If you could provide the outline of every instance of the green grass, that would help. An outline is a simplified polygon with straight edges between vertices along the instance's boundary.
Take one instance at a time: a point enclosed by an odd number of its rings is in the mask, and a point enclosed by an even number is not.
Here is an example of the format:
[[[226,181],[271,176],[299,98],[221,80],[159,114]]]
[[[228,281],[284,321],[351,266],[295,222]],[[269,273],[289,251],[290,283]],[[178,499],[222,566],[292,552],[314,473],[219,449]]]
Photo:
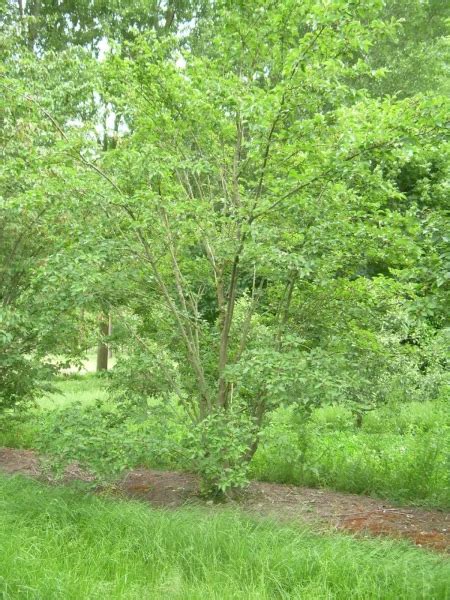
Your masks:
[[[449,472],[450,430],[448,422],[448,406],[441,402],[429,402],[424,404],[412,403],[397,408],[389,407],[381,408],[367,415],[362,429],[357,429],[349,412],[339,407],[327,407],[316,411],[310,423],[303,427],[296,426],[289,410],[281,410],[275,413],[253,462],[252,473],[257,479],[317,487],[327,487],[342,491],[373,495],[400,502],[447,508],[450,504]]]
[[[103,379],[93,374],[88,374],[84,375],[67,376],[59,379],[55,385],[56,393],[46,395],[38,399],[37,403],[39,408],[43,410],[64,407],[76,402],[87,405],[92,404],[97,400],[106,400],[107,394]]]
[[[170,512],[152,509],[142,504],[95,497],[71,488],[51,487],[23,478],[0,478],[0,596],[5,600],[164,599],[208,600],[323,599],[444,600],[448,598],[448,564],[443,557],[411,546],[407,543],[385,540],[362,540],[343,535],[321,535],[305,529],[283,526],[264,520],[255,520],[227,511],[184,509]]]

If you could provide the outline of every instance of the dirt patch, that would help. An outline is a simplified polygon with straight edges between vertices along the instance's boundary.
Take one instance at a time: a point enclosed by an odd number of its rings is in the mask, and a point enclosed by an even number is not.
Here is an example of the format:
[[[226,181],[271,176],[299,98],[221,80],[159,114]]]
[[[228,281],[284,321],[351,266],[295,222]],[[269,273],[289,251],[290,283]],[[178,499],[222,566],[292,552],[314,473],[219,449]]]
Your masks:
[[[233,504],[250,513],[269,517],[288,522],[306,522],[325,530],[332,528],[360,534],[389,536],[408,539],[416,545],[443,552],[450,551],[450,513],[433,510],[395,507],[383,501],[368,497],[331,491],[260,482],[252,482],[246,492]],[[115,486],[116,492],[123,496],[138,498],[159,507],[175,508],[189,503],[206,504],[199,496],[199,479],[193,474],[170,471],[162,471],[140,468],[128,472]],[[0,448],[0,471],[12,474],[21,474],[51,481],[51,477],[43,471],[37,454],[30,450]],[[93,476],[82,469],[74,462],[65,471],[64,480],[94,481]]]
[[[4,448],[0,448],[0,471],[9,474],[20,474],[50,482],[58,481],[55,477],[51,475],[48,469],[46,469],[46,463],[40,460],[37,454],[32,450]],[[74,481],[95,482],[95,476],[83,469],[74,461],[65,468],[61,478],[63,482]]]
[[[41,471],[38,459],[34,451],[30,450],[22,450],[6,448],[0,448],[0,468],[4,473],[13,474],[21,474],[32,477],[40,476]]]
[[[445,552],[450,551],[450,514],[442,511],[405,507],[396,507],[381,500],[364,496],[317,489],[257,482],[250,484],[250,495],[245,507],[265,515],[291,521],[303,521],[360,534],[383,535],[408,539],[417,545]]]
[[[199,491],[199,480],[195,475],[191,474],[173,471],[164,471],[152,470],[141,468],[129,472],[117,487],[125,495],[141,499],[144,499],[154,505],[161,507],[178,507],[183,505],[192,500],[200,502]]]

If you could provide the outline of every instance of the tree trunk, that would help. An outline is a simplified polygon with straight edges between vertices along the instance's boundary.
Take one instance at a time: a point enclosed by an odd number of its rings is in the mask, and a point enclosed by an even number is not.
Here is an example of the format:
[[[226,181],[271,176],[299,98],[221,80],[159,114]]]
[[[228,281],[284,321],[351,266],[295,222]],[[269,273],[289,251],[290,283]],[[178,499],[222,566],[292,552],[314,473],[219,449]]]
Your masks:
[[[109,314],[108,333],[109,336],[113,335],[112,334],[113,325],[112,324],[112,318],[111,314]],[[111,344],[109,344],[108,347],[108,357],[111,358],[112,358],[113,353]]]
[[[357,428],[361,428],[363,423],[363,413],[359,412],[355,414],[355,424]]]
[[[103,313],[100,318],[99,329],[99,333],[100,337],[97,350],[97,372],[104,371],[108,370],[108,345],[104,342],[104,338],[108,335],[109,331],[109,320]]]
[[[35,43],[38,36],[38,28],[39,30],[38,18],[41,12],[41,0],[36,0],[33,2],[27,1],[24,7],[23,5],[22,7],[26,13],[26,14],[35,18],[28,24],[27,41],[29,50],[33,52],[35,49]]]

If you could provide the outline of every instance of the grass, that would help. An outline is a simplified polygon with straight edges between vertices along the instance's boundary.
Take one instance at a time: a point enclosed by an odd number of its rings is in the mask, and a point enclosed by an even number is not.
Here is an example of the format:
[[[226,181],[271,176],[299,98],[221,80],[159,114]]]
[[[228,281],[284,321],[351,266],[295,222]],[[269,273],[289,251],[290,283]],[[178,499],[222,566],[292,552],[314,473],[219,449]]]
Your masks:
[[[255,479],[316,487],[320,486],[349,492],[369,494],[402,503],[410,503],[432,507],[448,508],[450,499],[449,479],[450,433],[448,403],[435,401],[383,407],[366,415],[362,429],[356,429],[351,414],[344,407],[330,406],[316,410],[310,423],[297,425],[290,409],[281,409],[274,413],[252,465],[252,475]],[[67,449],[68,431],[53,432],[52,409],[70,407],[75,401],[84,406],[93,405],[97,399],[108,402],[103,379],[91,374],[80,376],[65,377],[57,382],[58,393],[41,399],[38,408],[31,412],[25,420],[8,421],[7,427],[0,428],[0,445],[15,447],[36,447],[43,430],[50,430],[46,439],[52,441],[47,451],[61,455]],[[177,464],[157,455],[165,445],[165,438],[176,433],[167,423],[162,427],[150,422],[145,430],[146,441],[152,438],[156,454],[132,456],[131,466],[137,461],[151,467],[177,468]],[[103,428],[103,434],[99,428],[89,439],[88,448],[97,443],[100,455],[120,456],[126,465],[127,460],[122,431]],[[72,446],[78,444],[78,439],[89,434],[94,422],[89,415],[77,422],[77,412],[71,416],[74,432]]]
[[[305,529],[278,525],[267,520],[253,520],[233,512],[186,509],[169,512],[150,508],[142,504],[95,497],[67,487],[51,487],[20,477],[0,477],[0,594],[4,600],[30,599],[35,600],[133,599],[222,600],[327,599],[448,600],[448,563],[441,557],[398,541],[357,539],[344,535],[321,535]]]
[[[310,423],[302,427],[296,426],[290,411],[285,409],[274,414],[271,424],[266,430],[263,441],[253,461],[252,474],[256,479],[316,487],[327,487],[342,491],[373,495],[399,502],[446,508],[450,505],[449,468],[450,434],[448,406],[441,402],[411,403],[397,408],[383,407],[367,415],[362,429],[355,428],[350,413],[341,407],[327,407],[316,411]]]
[[[79,402],[85,405],[92,404],[97,400],[105,401],[107,397],[107,393],[104,385],[102,379],[94,374],[88,374],[84,375],[72,375],[59,379],[55,385],[56,393],[43,396],[37,402],[39,408],[44,410],[56,408],[62,408],[75,402]]]

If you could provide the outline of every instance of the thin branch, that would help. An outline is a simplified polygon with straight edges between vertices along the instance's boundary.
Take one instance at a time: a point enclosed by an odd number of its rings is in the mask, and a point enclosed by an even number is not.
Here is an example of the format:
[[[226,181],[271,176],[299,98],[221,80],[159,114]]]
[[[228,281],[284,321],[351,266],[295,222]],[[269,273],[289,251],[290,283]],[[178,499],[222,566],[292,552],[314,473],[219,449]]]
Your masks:
[[[277,126],[282,116],[287,96],[287,93],[291,91],[291,87],[286,87],[282,95],[277,113],[271,125],[263,154],[263,159],[260,176],[255,194],[256,200],[261,196],[263,184],[274,134]],[[311,42],[302,54],[295,62],[292,67],[288,80],[290,83],[295,75],[300,65],[325,29],[325,26],[322,26],[313,38]]]

